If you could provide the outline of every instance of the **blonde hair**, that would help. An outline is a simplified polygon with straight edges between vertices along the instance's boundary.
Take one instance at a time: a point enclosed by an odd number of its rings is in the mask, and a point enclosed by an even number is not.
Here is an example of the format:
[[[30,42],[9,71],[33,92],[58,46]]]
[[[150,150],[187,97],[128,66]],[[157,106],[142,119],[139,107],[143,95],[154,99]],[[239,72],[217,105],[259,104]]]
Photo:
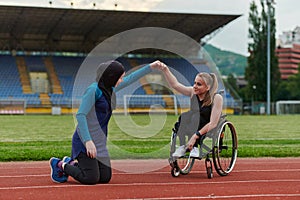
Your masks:
[[[209,88],[208,92],[206,93],[204,98],[203,101],[203,105],[201,106],[208,106],[212,104],[213,102],[214,94],[218,93],[217,92],[218,86],[218,81],[216,75],[213,73],[207,73],[201,72],[203,73],[198,73],[197,76],[201,77],[205,83]]]

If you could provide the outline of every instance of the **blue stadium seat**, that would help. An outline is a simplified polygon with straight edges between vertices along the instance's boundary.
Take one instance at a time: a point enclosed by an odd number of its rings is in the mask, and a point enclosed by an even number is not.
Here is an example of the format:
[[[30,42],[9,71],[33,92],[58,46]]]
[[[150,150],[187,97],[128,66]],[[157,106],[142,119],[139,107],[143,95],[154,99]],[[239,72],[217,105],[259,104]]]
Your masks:
[[[72,100],[73,87],[77,72],[85,58],[81,57],[53,56],[52,61],[63,91],[63,94],[55,94],[49,93],[50,100],[54,106],[71,106]],[[0,78],[0,98],[6,99],[4,98],[26,99],[28,105],[40,105],[39,94],[23,94],[18,69],[16,65],[15,57],[7,55],[0,55],[0,71],[1,69]],[[199,72],[210,72],[209,67],[204,64],[198,64],[193,67],[190,63],[183,59],[177,58],[161,58],[161,60],[173,69],[177,71],[177,77],[180,82],[192,85],[194,81],[195,75]],[[123,96],[127,94],[145,95],[146,93],[138,80],[135,83],[117,92],[117,107],[123,107]],[[26,65],[28,66],[29,71],[46,71],[45,65],[41,56],[25,56]],[[147,99],[143,102],[137,101],[133,99],[130,103],[141,107],[148,107],[153,104],[158,104],[165,106],[163,99],[159,100],[155,100]],[[189,97],[181,95],[176,95],[179,107],[189,107]],[[134,63],[136,64],[141,65],[153,62],[157,58],[134,58]],[[129,58],[121,57],[121,58],[116,59],[122,63],[127,71],[134,67],[129,63],[133,63]],[[225,106],[234,104],[235,101],[228,91],[225,91],[224,100]],[[86,83],[82,82],[78,87],[82,86],[84,88],[75,88],[84,92]],[[219,82],[220,88],[224,88],[222,82]],[[82,96],[77,96],[79,100]],[[83,78],[81,81],[87,81]]]
[[[10,97],[11,98],[15,98],[18,96],[22,95],[22,88],[19,76],[19,74],[15,60],[12,56],[2,55],[0,55],[0,61],[1,65],[0,67],[1,71],[0,76],[0,93],[2,98],[6,98]]]
[[[39,56],[26,56],[24,57],[27,68],[29,71],[30,72],[46,72],[46,68],[43,60],[43,57]]]

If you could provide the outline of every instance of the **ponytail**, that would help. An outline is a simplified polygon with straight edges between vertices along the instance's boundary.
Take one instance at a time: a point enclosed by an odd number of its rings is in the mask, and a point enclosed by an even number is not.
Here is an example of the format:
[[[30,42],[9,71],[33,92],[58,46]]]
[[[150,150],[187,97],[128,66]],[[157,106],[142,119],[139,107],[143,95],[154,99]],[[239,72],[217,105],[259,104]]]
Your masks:
[[[208,106],[212,104],[213,102],[214,95],[217,93],[218,85],[218,81],[216,75],[213,73],[199,73],[198,76],[199,76],[203,79],[205,83],[209,88],[209,89],[205,96],[203,100],[203,102],[202,106]]]

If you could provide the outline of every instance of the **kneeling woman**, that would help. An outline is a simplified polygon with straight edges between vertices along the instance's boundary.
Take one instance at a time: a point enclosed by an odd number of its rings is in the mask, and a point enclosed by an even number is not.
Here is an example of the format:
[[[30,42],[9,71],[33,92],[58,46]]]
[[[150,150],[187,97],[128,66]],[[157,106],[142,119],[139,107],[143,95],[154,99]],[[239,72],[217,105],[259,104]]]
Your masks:
[[[78,123],[72,139],[72,157],[65,157],[61,160],[54,157],[50,159],[51,174],[51,178],[54,182],[61,183],[66,182],[69,176],[73,177],[74,179],[83,184],[87,184],[108,183],[111,179],[112,173],[110,159],[106,144],[107,140],[108,124],[109,121],[116,102],[114,92],[132,83],[148,73],[151,72],[151,69],[158,68],[160,62],[158,61],[154,62],[139,69],[124,78],[125,72],[123,65],[116,61],[111,61],[106,63],[102,63],[97,70],[97,75],[96,82],[92,83],[86,90],[82,98],[82,102],[79,108],[76,116]]]

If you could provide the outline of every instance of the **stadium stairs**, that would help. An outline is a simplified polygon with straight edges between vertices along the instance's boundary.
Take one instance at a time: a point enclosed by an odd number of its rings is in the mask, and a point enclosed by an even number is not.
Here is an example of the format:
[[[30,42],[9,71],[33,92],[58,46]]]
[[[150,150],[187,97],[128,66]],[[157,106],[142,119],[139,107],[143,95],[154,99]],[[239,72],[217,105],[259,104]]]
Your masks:
[[[61,89],[60,83],[54,68],[52,61],[50,57],[43,58],[43,62],[39,63],[37,58],[33,57],[27,57],[25,58],[21,56],[17,56],[16,61],[19,73],[22,86],[23,94],[33,94],[33,93],[30,82],[29,73],[31,71],[30,68],[36,68],[33,63],[35,62],[40,64],[42,65],[38,67],[45,69],[48,75],[50,84],[50,88],[52,88],[52,92],[50,93],[57,94],[63,94],[62,87]],[[26,113],[46,114],[50,114],[51,112],[52,106],[53,106],[49,95],[47,92],[43,92],[38,94],[39,102],[32,102],[31,104],[29,100],[29,102],[26,109]]]
[[[41,101],[41,104],[43,107],[47,107],[52,106],[49,95],[46,93],[41,93],[40,92],[39,97]]]
[[[16,61],[20,76],[20,80],[22,85],[22,89],[24,94],[31,94],[33,93],[31,88],[29,76],[27,70],[25,61],[24,57],[16,57]]]
[[[50,85],[51,83],[52,93],[55,94],[63,94],[63,92],[56,72],[55,71],[53,63],[51,57],[47,57],[45,58],[44,59],[45,67],[46,67],[49,77]]]

